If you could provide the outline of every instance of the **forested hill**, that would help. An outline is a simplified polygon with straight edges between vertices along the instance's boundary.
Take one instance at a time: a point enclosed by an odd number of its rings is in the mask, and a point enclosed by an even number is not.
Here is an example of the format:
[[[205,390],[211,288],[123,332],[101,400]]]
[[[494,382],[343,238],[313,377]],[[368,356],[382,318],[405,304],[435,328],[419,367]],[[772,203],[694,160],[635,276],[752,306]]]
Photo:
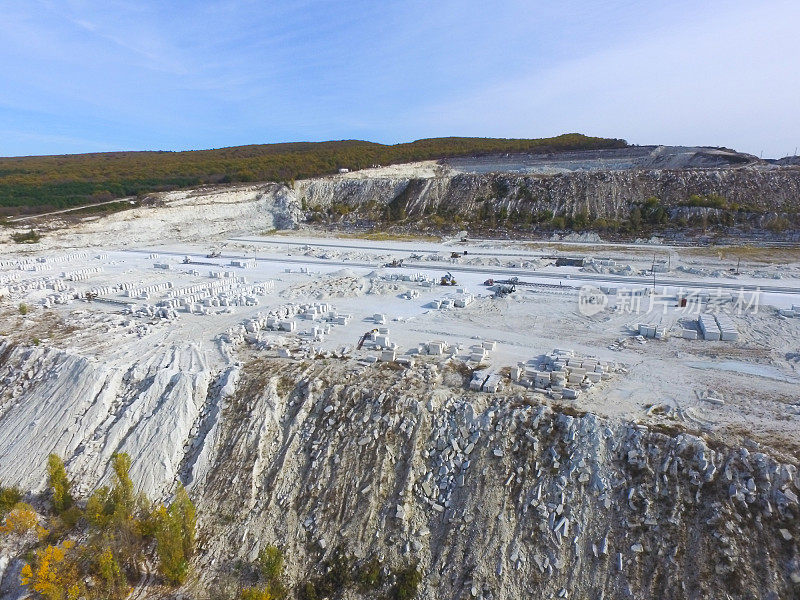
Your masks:
[[[409,143],[386,145],[356,140],[249,145],[211,150],[173,152],[119,152],[50,156],[0,158],[0,212],[7,214],[63,208],[128,196],[201,184],[258,181],[286,181],[335,173],[338,168],[360,169],[376,164],[384,165],[430,159],[509,152],[536,152],[625,147],[625,140],[591,137],[573,133],[550,138],[532,139],[460,138],[455,137],[424,139]]]

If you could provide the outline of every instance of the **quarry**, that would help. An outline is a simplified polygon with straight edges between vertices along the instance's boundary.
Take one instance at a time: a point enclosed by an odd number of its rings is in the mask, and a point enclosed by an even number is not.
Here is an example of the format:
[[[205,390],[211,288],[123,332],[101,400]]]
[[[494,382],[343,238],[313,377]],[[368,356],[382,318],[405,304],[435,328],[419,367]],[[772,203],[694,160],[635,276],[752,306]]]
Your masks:
[[[790,232],[778,239],[759,232],[738,242],[710,245],[678,237],[612,240],[582,231],[548,237],[484,235],[485,231],[397,232],[356,226],[401,198],[405,215],[428,214],[452,203],[455,213],[480,213],[486,188],[497,191],[496,207],[514,211],[525,199],[495,184],[535,180],[534,201],[572,213],[584,204],[598,217],[618,216],[631,198],[737,189],[739,203],[770,205],[748,222],[771,219],[797,198],[798,169],[712,150],[644,148],[552,157],[450,159],[354,171],[287,184],[242,184],[158,193],[157,201],[112,215],[71,220],[59,214],[41,220],[42,241],[25,247],[0,239],[0,483],[21,488],[35,508],[45,491],[48,455],[61,455],[79,496],[111,481],[111,456],[123,452],[131,456],[131,477],[150,498],[168,501],[182,484],[197,507],[199,539],[188,581],[176,589],[144,574],[130,594],[135,598],[234,598],[242,571],[267,545],[281,548],[290,587],[323,572],[337,552],[389,566],[413,564],[420,574],[418,598],[795,598],[800,592],[800,255]],[[0,597],[27,598],[19,580],[25,549],[0,540]],[[314,212],[332,205],[351,207],[336,228],[314,225]],[[378,597],[348,589],[341,598]]]

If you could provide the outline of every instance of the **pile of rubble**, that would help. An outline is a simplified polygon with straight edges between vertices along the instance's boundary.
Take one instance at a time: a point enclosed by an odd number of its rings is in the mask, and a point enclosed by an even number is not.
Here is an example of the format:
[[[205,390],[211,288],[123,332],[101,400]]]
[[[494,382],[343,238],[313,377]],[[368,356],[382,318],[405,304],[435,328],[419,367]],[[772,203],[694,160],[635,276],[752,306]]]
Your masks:
[[[447,409],[440,412],[433,423],[431,437],[422,453],[430,469],[415,484],[415,491],[421,502],[440,514],[451,506],[451,498],[455,490],[464,486],[466,476],[471,464],[470,457],[483,432],[487,431],[492,417],[491,413],[483,416],[475,414],[472,404],[462,400],[451,399],[448,403]]]
[[[538,391],[549,394],[556,399],[576,399],[580,393],[603,381],[611,379],[614,373],[622,371],[617,365],[590,357],[579,357],[571,350],[554,349],[552,353],[519,364],[511,370],[512,380]]]
[[[160,306],[154,306],[147,304],[140,305],[130,304],[121,313],[143,318],[154,318],[166,320],[173,320],[178,318],[178,313],[173,308]]]

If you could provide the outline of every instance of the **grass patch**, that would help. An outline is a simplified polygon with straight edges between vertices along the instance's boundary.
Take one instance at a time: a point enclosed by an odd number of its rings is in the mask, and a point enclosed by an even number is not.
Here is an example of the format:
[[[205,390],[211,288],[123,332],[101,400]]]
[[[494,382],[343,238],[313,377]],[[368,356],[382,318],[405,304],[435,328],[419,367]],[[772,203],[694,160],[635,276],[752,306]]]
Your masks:
[[[356,568],[355,579],[358,585],[359,590],[364,593],[380,588],[383,583],[382,566],[377,557],[372,557],[361,565]]]
[[[574,418],[582,418],[588,414],[588,411],[583,410],[575,407],[557,402],[553,402],[551,405],[554,411],[570,416]]]
[[[292,229],[281,229],[273,228],[266,230],[262,231],[257,235],[264,236],[288,236],[295,235],[298,233]]]
[[[336,235],[338,238],[347,239],[360,239],[372,241],[427,241],[431,242],[442,241],[439,236],[420,234],[395,233],[382,231],[373,231],[369,232],[360,232]]]
[[[422,580],[422,575],[416,564],[413,564],[393,571],[396,581],[395,585],[392,591],[392,597],[395,600],[411,600],[416,597],[419,586]]]
[[[644,423],[651,431],[663,434],[671,437],[675,437],[681,434],[685,433],[690,430],[685,425],[678,423],[653,423],[655,424]]]
[[[118,201],[111,203],[84,207],[69,211],[70,212],[64,214],[64,216],[84,216],[107,215],[133,208],[137,205],[128,201]]]

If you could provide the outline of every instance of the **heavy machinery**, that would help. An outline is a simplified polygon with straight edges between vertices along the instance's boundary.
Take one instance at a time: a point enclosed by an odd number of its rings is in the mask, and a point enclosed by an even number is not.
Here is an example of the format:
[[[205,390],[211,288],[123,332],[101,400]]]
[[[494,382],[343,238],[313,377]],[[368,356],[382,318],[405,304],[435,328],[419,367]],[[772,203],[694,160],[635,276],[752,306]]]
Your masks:
[[[386,263],[385,262],[384,267],[394,268],[398,268],[403,266],[403,259],[393,259],[390,263]]]
[[[491,278],[484,281],[484,285],[488,287],[494,291],[494,297],[500,297],[516,292],[516,286],[519,282],[519,277],[514,277],[507,280],[495,280]]]
[[[378,328],[375,328],[371,330],[364,333],[359,340],[357,347],[359,351],[363,346],[365,342],[369,337],[378,332]]]
[[[217,263],[211,262],[206,262],[200,261],[193,259],[187,254],[182,260],[182,264],[187,265],[194,265],[201,266],[199,265],[214,266],[218,266]],[[212,257],[213,251],[212,254],[209,254],[208,257]],[[219,252],[217,252],[217,256],[219,256]]]
[[[221,251],[217,249],[214,249],[205,257],[210,258],[217,258],[221,256]]]
[[[440,285],[445,286],[456,286],[457,284],[456,280],[449,271],[446,275],[442,276],[440,281]]]
[[[516,291],[516,287],[515,283],[507,284],[498,283],[493,286],[494,292],[494,297],[499,298],[513,293]]]

